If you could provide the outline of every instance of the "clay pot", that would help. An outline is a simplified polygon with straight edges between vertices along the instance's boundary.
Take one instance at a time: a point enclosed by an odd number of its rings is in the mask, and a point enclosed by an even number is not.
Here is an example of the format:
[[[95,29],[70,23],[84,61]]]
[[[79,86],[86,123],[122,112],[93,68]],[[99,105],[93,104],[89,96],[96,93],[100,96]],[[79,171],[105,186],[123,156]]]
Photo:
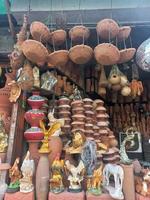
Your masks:
[[[118,25],[114,20],[110,19],[104,19],[102,20],[97,23],[96,29],[97,33],[101,38],[105,39],[109,39],[110,36],[110,40],[111,39],[117,36],[117,35],[119,31],[119,27]]]
[[[102,97],[106,95],[106,88],[100,87],[99,86],[98,93],[101,97],[102,95]]]
[[[99,114],[106,114],[106,108],[102,106],[98,106],[96,109],[97,116]]]
[[[65,125],[65,126],[61,128],[61,130],[63,134],[70,133],[71,129],[71,126],[69,125]]]
[[[97,45],[94,50],[94,52],[95,58],[98,63],[102,65],[112,65],[117,63],[120,57],[120,53],[117,47],[112,44],[108,43],[104,43]]]
[[[129,26],[123,26],[119,28],[119,31],[117,35],[117,40],[122,41],[120,40],[124,40],[128,38],[131,32],[131,27]]]
[[[69,33],[69,37],[70,37],[72,41],[79,42],[85,40],[87,40],[89,38],[90,32],[88,28],[84,26],[77,26],[73,27],[72,29],[70,29]]]
[[[97,100],[94,100],[93,105],[94,108],[98,107],[102,107],[104,104],[105,103],[101,100],[99,99],[95,99]]]
[[[71,116],[71,113],[68,111],[62,111],[58,113],[60,119],[61,118],[65,118],[63,117],[67,118]]]
[[[30,28],[30,32],[34,40],[36,40],[40,42],[42,41],[43,42],[48,42],[50,40],[51,36],[51,34],[47,26],[44,24],[38,21],[34,21],[33,23],[32,21]]]
[[[71,104],[72,109],[74,109],[78,107],[81,107],[82,109],[83,105],[83,101],[81,100],[74,100],[76,101],[72,101]]]
[[[79,114],[84,115],[84,110],[81,106],[81,108],[78,108],[72,109],[72,114],[75,115]]]
[[[61,155],[63,146],[62,147],[62,142],[60,137],[56,136],[51,136],[49,139],[49,146],[51,151],[48,157],[49,158],[50,168],[52,164],[52,163],[56,157],[57,155]]]
[[[104,114],[98,114],[96,117],[98,121],[106,121],[108,119],[108,115]]]
[[[96,124],[100,127],[108,127],[108,121],[104,120],[106,121],[100,121]]]
[[[116,85],[112,85],[112,90],[117,91],[121,90],[122,86],[119,84],[114,84]]]
[[[87,124],[86,122],[85,127],[85,131],[93,131],[93,124]]]
[[[52,32],[51,33],[51,37],[50,42],[53,46],[53,44],[57,46],[59,46],[63,44],[66,40],[67,34],[65,30],[59,29],[61,30],[56,30]]]
[[[89,98],[85,98],[83,99],[84,105],[92,105],[93,104],[93,100]]]
[[[61,97],[58,101],[58,104],[61,105],[69,105],[70,104],[70,100],[68,98],[64,97],[62,99]]]
[[[60,50],[56,51],[52,52],[54,53],[49,54],[48,59],[48,66],[52,67],[53,66],[59,66],[57,67],[65,66],[67,63],[69,58],[68,54],[70,53],[66,50]]]
[[[86,117],[86,123],[93,124],[93,118]]]
[[[120,50],[120,59],[118,61],[119,64],[128,62],[129,61],[133,58],[136,52],[136,49],[134,48],[130,48],[126,49]]]
[[[83,122],[75,121],[71,123],[72,129],[76,129],[81,128],[79,129],[84,129],[85,123]]]
[[[59,107],[58,105],[59,112],[65,112],[66,110],[66,112],[70,111],[70,106],[68,105],[60,105]]]
[[[92,111],[93,110],[93,106],[91,105],[84,105],[85,112],[86,111]]]
[[[36,199],[39,200],[46,200],[48,199],[49,187],[49,180],[50,176],[49,169],[50,165],[49,164],[48,154],[40,154],[40,157],[39,162],[37,167],[36,176]]]
[[[92,48],[86,45],[80,44],[82,45],[77,45],[73,47],[69,50],[69,57],[74,63],[79,64],[85,64],[91,60],[93,56],[93,52]]]
[[[73,121],[85,122],[85,116],[81,114],[76,114],[78,115],[73,115],[72,118]]]
[[[48,52],[48,51],[44,45],[40,42],[33,40],[28,40],[24,41],[21,47],[23,52],[27,59],[28,59],[32,62],[38,64],[36,65],[42,66],[47,62]]]
[[[85,116],[88,118],[93,118],[94,116],[94,112],[92,111],[85,111]]]
[[[64,118],[65,122],[65,125],[70,125],[71,119],[69,118]]]

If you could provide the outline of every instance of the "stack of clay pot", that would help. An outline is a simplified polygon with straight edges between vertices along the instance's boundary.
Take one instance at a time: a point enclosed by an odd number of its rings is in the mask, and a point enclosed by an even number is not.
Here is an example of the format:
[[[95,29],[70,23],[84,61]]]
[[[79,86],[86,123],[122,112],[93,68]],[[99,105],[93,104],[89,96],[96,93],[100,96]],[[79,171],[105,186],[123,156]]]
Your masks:
[[[59,99],[58,102],[58,117],[60,118],[64,118],[65,122],[63,127],[62,128],[62,132],[65,133],[69,133],[71,130],[71,109],[70,102],[69,98],[65,97],[63,97]]]
[[[75,132],[77,130],[81,130],[84,134],[85,132],[85,118],[86,118],[84,114],[84,102],[81,100],[74,100],[74,102],[73,100],[71,104],[72,114],[72,121],[71,125],[72,129],[72,132]]]
[[[90,98],[87,98],[83,99],[84,104],[85,116],[86,117],[85,122],[86,122],[85,125],[85,135],[87,138],[91,138],[92,140],[94,133],[93,127],[94,125],[94,117],[93,104],[93,100],[90,99]]]

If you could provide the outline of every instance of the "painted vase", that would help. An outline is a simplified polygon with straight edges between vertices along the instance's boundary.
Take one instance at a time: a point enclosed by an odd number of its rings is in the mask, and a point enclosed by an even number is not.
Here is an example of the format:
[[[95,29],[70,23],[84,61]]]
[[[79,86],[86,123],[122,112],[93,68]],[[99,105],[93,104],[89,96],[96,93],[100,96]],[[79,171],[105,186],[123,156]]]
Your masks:
[[[45,98],[40,96],[39,93],[40,92],[33,92],[33,95],[30,97],[29,97],[27,101],[29,105],[30,105],[32,109],[40,109],[45,102]]]

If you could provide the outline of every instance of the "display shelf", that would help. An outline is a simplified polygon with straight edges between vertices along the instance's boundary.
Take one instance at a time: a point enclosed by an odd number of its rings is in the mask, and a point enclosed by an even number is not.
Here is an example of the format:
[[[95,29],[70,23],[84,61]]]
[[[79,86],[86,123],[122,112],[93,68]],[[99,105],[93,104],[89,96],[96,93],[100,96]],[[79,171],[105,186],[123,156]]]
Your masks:
[[[59,194],[55,194],[50,192],[49,195],[49,200],[68,200],[66,199],[71,200],[85,200],[85,193],[83,191],[78,193],[73,193],[65,191],[66,192],[63,192]]]
[[[86,193],[86,200],[115,200],[108,194],[102,194],[98,196],[93,195],[89,193]]]
[[[34,192],[26,193],[17,192],[15,193],[5,193],[4,200],[34,200],[35,199],[34,194]]]

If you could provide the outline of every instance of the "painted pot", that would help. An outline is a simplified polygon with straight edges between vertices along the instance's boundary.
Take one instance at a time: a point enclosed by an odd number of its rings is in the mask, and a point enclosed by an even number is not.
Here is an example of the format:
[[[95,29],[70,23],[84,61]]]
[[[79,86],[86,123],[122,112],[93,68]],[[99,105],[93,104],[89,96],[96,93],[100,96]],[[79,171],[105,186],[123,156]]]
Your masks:
[[[32,128],[28,129],[24,132],[24,136],[27,141],[29,141],[32,140],[30,141],[35,140],[42,140],[44,136],[44,135],[41,129],[37,127],[30,127]]]
[[[45,115],[44,114],[41,110],[35,109],[31,110],[30,110],[26,112],[24,118],[25,116],[26,121],[32,126],[30,127],[39,127],[39,124],[40,120],[43,120]]]
[[[28,104],[30,105],[32,109],[40,109],[45,102],[45,99],[43,97],[39,96],[39,92],[33,92],[33,95],[27,99]]]

